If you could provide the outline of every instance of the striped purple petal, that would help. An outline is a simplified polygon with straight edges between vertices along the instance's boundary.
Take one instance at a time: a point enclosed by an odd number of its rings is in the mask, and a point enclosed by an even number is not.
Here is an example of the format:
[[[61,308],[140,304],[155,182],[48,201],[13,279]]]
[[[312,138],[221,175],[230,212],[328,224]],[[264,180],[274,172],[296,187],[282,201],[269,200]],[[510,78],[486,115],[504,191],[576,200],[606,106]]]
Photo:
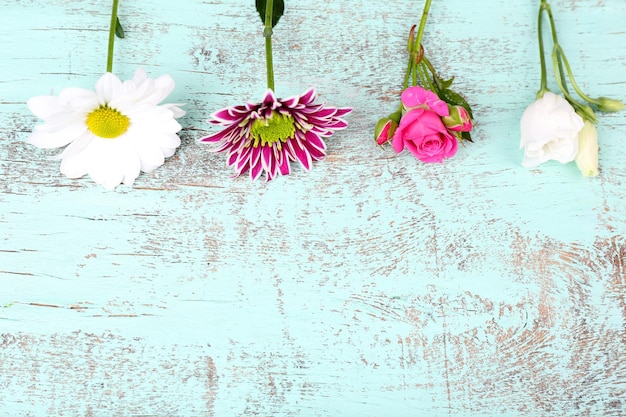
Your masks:
[[[351,112],[350,108],[327,107],[323,104],[315,103],[316,93],[314,88],[310,88],[300,96],[294,96],[284,99],[277,99],[273,91],[268,89],[260,103],[250,103],[224,108],[212,114],[209,124],[224,126],[223,130],[200,139],[200,142],[216,143],[218,147],[213,152],[228,152],[227,164],[237,170],[237,176],[249,172],[251,180],[257,180],[264,172],[268,182],[280,175],[287,175],[291,173],[290,161],[298,161],[308,172],[312,167],[312,162],[324,159],[326,155],[326,144],[323,138],[329,138],[335,131],[347,128],[347,123],[341,118]],[[282,114],[286,120],[292,120],[294,124],[295,134],[291,137],[261,141],[263,145],[249,135],[252,127],[256,120],[270,119],[276,113]]]

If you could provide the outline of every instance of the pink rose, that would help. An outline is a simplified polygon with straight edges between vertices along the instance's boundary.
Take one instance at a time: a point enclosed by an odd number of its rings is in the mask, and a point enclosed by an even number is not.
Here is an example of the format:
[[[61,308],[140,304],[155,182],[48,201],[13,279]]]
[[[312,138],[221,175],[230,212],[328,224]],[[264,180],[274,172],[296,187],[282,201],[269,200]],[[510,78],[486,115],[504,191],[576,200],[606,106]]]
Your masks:
[[[417,158],[423,162],[437,162],[441,163],[443,159],[452,157],[456,154],[458,147],[457,139],[450,133],[442,121],[440,115],[429,109],[423,108],[416,108],[407,112],[403,115],[399,125],[393,136],[392,145],[396,153],[400,153],[405,147]]]
[[[443,101],[433,92],[417,86],[409,87],[404,90],[401,95],[401,100],[406,110],[411,110],[417,108],[427,108],[435,112],[440,116],[449,116],[449,109],[447,104]]]

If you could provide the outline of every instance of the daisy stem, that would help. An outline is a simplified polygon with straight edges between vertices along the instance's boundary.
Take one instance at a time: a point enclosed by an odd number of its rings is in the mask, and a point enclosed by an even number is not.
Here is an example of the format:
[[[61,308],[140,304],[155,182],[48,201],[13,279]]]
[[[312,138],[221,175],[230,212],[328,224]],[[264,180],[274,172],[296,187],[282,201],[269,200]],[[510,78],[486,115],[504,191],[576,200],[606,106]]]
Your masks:
[[[115,33],[116,28],[118,19],[117,14],[118,4],[119,0],[113,0],[113,3],[111,15],[111,19],[108,44],[107,64],[106,71],[108,72],[112,72],[113,58],[114,47]]]
[[[271,37],[273,32],[272,27],[273,5],[273,0],[266,0],[265,21],[265,25],[264,29],[263,34],[265,38],[266,54],[267,80],[267,84],[268,88],[274,91],[274,75],[273,71],[272,48],[272,44]]]

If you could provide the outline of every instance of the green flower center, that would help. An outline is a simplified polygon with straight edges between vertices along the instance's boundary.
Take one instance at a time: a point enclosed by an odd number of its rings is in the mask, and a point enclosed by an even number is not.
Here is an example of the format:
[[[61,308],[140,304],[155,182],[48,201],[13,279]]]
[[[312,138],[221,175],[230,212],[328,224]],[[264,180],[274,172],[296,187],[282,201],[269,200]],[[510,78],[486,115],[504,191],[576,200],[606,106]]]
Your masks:
[[[295,133],[295,126],[293,117],[290,115],[286,115],[273,111],[268,119],[257,119],[253,121],[250,130],[250,135],[253,139],[252,144],[253,147],[264,146],[268,144],[272,144],[278,142],[284,143],[289,139],[294,137]]]
[[[130,124],[129,118],[121,113],[117,110],[110,107],[106,104],[99,107],[87,115],[86,123],[89,130],[98,137],[109,139],[114,139],[126,132]]]

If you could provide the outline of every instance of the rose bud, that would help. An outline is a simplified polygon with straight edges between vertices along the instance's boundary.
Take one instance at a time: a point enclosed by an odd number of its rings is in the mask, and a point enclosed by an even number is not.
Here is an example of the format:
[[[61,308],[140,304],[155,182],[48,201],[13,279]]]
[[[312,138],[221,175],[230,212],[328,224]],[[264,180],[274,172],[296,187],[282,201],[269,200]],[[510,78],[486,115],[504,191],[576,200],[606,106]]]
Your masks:
[[[457,132],[468,132],[472,129],[473,125],[471,118],[467,110],[464,107],[456,105],[458,106],[449,106],[449,115],[441,118],[444,124],[449,130]]]
[[[597,131],[593,123],[585,121],[582,129],[578,134],[578,152],[575,160],[578,167],[584,177],[591,176],[596,176],[598,173],[598,150]]]
[[[396,129],[397,129],[401,116],[402,115],[398,112],[391,114],[387,117],[380,119],[377,124],[375,128],[375,140],[378,145],[382,145],[390,140],[394,135]]]

